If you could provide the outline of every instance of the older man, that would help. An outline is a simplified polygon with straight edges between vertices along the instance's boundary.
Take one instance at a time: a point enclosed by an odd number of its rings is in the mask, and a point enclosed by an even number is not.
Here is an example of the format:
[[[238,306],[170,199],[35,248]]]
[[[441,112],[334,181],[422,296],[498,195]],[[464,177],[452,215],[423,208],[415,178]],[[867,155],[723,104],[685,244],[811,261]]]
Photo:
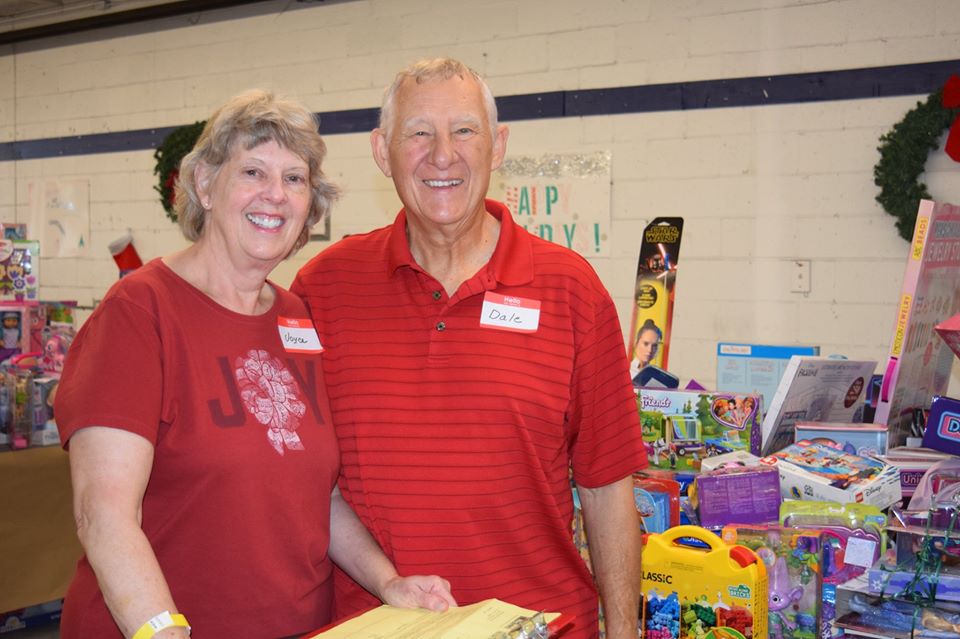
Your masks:
[[[497,124],[494,98],[477,74],[456,60],[425,60],[399,73],[385,94],[379,127],[370,134],[375,162],[394,183],[403,207],[392,226],[342,240],[302,267],[293,289],[309,302],[324,348],[325,375],[342,456],[341,491],[402,573],[437,573],[447,578],[460,605],[494,597],[532,609],[554,610],[576,615],[576,626],[566,637],[584,639],[597,636],[597,597],[594,582],[571,541],[570,467],[582,501],[593,565],[603,601],[609,638],[637,637],[640,538],[630,474],[647,464],[619,324],[613,303],[589,264],[574,252],[532,236],[514,223],[505,205],[485,198],[491,174],[504,158],[509,130]],[[378,602],[341,573],[335,598],[336,614],[346,615]]]

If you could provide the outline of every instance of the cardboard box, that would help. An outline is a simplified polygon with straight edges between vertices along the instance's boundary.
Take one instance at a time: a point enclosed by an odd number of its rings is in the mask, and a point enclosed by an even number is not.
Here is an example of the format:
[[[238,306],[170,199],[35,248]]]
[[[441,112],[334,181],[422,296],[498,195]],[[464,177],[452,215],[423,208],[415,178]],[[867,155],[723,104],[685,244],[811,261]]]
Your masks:
[[[720,342],[717,347],[717,389],[728,392],[743,393],[758,393],[762,395],[764,410],[771,405],[780,381],[792,356],[820,356],[820,346],[763,345],[757,344]]]
[[[797,422],[794,426],[795,437],[794,442],[805,440],[834,447],[862,457],[887,454],[888,433],[886,425],[880,425],[856,423],[818,422]]]
[[[759,455],[760,436],[759,419],[762,398],[755,394],[737,394],[691,390],[640,388],[637,399],[644,439],[651,467],[676,471],[699,472],[701,460],[709,456],[738,451],[744,451]]]
[[[889,450],[887,455],[881,456],[881,460],[897,468],[900,474],[901,490],[904,499],[912,497],[921,478],[931,466],[951,456],[946,453],[925,448],[896,447]]]
[[[769,455],[784,448],[793,441],[793,427],[798,422],[837,422],[858,423],[863,421],[864,397],[877,363],[871,360],[858,360],[836,359],[832,357],[808,357],[792,356],[762,423],[762,455]]]
[[[879,460],[852,455],[831,447],[805,441],[801,441],[762,459],[762,463],[776,467],[780,474],[782,496],[787,499],[865,503],[885,508],[901,501],[900,475],[897,469]]]

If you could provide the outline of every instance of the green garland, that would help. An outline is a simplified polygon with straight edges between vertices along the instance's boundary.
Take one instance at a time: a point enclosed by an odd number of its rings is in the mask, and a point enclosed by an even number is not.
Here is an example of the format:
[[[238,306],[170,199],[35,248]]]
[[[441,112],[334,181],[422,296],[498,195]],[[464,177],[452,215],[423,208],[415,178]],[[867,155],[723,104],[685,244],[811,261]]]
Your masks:
[[[156,162],[154,174],[159,176],[157,185],[152,188],[160,194],[161,203],[169,219],[174,222],[178,221],[174,209],[175,185],[179,170],[180,164],[184,156],[192,150],[205,125],[205,121],[200,121],[190,125],[186,125],[173,130],[155,150],[154,155]]]
[[[910,242],[913,235],[919,201],[923,199],[932,199],[926,185],[918,179],[924,171],[929,152],[938,148],[938,142],[945,129],[949,128],[960,109],[945,108],[942,103],[942,89],[930,94],[925,102],[918,102],[916,107],[907,113],[901,121],[894,125],[893,129],[881,137],[879,147],[880,159],[874,168],[874,183],[882,189],[876,199],[887,213],[897,218],[896,227],[901,237]]]

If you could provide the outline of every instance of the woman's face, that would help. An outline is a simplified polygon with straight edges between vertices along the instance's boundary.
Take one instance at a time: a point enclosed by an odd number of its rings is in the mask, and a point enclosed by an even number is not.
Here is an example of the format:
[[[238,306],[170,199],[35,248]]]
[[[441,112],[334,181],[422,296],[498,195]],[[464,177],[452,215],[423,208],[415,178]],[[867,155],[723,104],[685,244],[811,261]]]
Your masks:
[[[657,354],[659,342],[657,332],[652,329],[646,329],[641,331],[636,344],[634,354],[634,358],[639,362],[641,366],[645,366],[649,364]]]
[[[211,177],[212,170],[202,165],[198,170],[198,195],[208,210],[202,241],[226,253],[234,267],[243,268],[254,266],[270,270],[290,253],[305,224],[311,202],[312,193],[309,181],[309,167],[302,158],[271,140],[248,150],[238,145],[216,175]]]

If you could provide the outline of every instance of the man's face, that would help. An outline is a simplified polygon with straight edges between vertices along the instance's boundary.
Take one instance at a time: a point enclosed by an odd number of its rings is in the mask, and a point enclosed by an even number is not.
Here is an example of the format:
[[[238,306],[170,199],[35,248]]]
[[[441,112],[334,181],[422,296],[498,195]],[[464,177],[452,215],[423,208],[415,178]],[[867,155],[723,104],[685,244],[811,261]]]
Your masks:
[[[491,131],[480,87],[472,77],[464,79],[455,76],[449,79],[427,80],[421,84],[409,78],[401,85],[395,97],[395,108],[388,141],[385,130],[377,129],[370,135],[374,157],[384,174],[393,179],[398,194],[412,222],[449,230],[468,225],[484,212],[484,202],[491,174],[502,162],[506,144],[507,128],[499,125],[495,134]]]

